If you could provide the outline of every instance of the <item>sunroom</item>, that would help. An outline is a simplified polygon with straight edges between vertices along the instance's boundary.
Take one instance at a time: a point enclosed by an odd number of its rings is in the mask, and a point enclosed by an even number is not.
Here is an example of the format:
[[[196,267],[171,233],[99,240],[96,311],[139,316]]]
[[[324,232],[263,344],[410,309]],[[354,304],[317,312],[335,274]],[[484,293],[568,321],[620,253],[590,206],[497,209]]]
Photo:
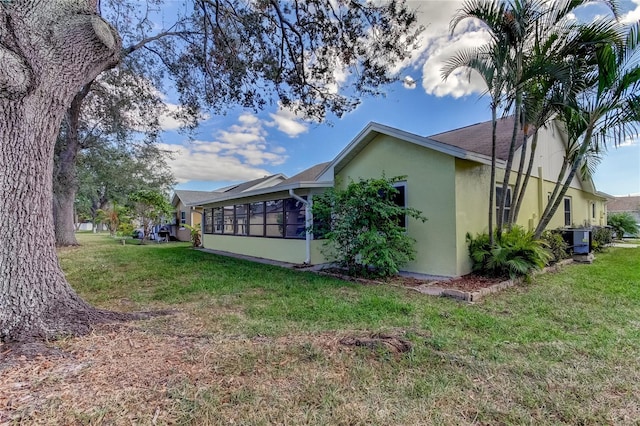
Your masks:
[[[202,232],[202,242],[204,248],[225,252],[269,259],[296,264],[316,264],[325,262],[320,250],[322,242],[313,238],[313,234],[306,230],[313,222],[311,208],[314,194],[318,194],[332,186],[332,182],[313,182],[295,181],[294,177],[272,187],[218,197],[202,203],[204,208]]]

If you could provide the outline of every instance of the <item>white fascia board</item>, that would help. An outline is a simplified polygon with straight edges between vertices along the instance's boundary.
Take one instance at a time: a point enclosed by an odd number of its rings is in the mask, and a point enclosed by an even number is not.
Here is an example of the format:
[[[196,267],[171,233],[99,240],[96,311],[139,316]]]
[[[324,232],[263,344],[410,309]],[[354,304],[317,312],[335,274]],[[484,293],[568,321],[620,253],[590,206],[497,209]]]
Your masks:
[[[286,192],[290,189],[306,189],[329,188],[334,186],[333,181],[311,181],[309,182],[297,182],[285,185],[277,185],[265,188],[223,196],[201,202],[200,205],[204,205],[245,198],[273,193]]]
[[[458,158],[479,162],[483,164],[491,164],[490,157],[475,153],[425,137],[374,122],[370,122],[335,158],[325,169],[319,177],[327,179],[330,171],[333,176],[336,170],[340,171],[343,162],[362,149],[377,136],[381,134],[411,143]],[[498,164],[504,164],[504,161],[498,160]]]
[[[278,184],[276,183],[272,183],[273,181],[278,179],[282,181],[287,179],[287,178],[284,174],[280,173],[277,174],[270,177],[270,178],[263,181],[241,192],[243,193],[258,189],[270,187]]]

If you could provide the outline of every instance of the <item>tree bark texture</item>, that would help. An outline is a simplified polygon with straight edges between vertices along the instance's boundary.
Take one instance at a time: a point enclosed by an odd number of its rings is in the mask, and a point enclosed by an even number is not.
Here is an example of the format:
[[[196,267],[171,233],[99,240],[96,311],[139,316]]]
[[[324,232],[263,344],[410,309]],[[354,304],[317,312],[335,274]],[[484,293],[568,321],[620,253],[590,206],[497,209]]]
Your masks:
[[[57,155],[55,156],[53,178],[53,206],[54,228],[56,245],[60,247],[78,245],[75,233],[75,224],[74,205],[78,187],[76,160],[81,147],[78,130],[81,110],[83,102],[89,92],[91,84],[87,84],[76,94],[64,116],[63,123],[64,131],[58,137],[56,141],[56,149]]]
[[[59,266],[55,246],[52,206],[53,155],[55,142],[65,111],[78,91],[103,70],[117,63],[120,41],[116,32],[96,14],[95,0],[16,0],[0,4],[0,110],[0,194],[0,278],[0,339],[7,341],[54,337],[61,334],[86,332],[91,322],[99,318],[101,314],[77,296],[67,282]]]

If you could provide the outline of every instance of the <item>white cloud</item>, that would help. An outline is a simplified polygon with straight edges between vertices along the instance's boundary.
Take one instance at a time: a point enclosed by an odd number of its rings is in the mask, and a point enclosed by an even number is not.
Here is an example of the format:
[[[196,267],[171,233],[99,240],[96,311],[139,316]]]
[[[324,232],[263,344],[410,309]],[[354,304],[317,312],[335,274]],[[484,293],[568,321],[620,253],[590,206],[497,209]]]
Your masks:
[[[635,9],[630,10],[630,11],[621,17],[621,22],[630,24],[636,22],[640,20],[640,0],[632,0],[632,3],[635,4]]]
[[[636,137],[637,138],[629,138],[624,141],[617,146],[618,148],[625,147],[631,147],[638,146],[640,143],[640,138]]]
[[[445,96],[450,95],[456,97],[464,96],[473,93],[483,93],[484,85],[479,77],[472,75],[470,83],[466,73],[462,72],[456,72],[444,81],[441,74],[443,66],[448,59],[461,49],[480,46],[489,40],[488,35],[477,27],[472,21],[461,23],[456,34],[452,35],[449,26],[450,21],[456,12],[463,4],[463,0],[448,0],[422,1],[412,0],[407,3],[418,11],[418,22],[426,28],[419,37],[419,47],[413,51],[411,57],[403,63],[398,65],[394,71],[398,74],[403,69],[422,70],[422,85],[426,93],[438,96]],[[406,76],[402,82],[407,89],[412,87]]]
[[[193,180],[212,181],[236,181],[249,180],[272,174],[262,167],[269,166],[277,166],[283,164],[288,157],[284,147],[272,145],[266,141],[267,133],[263,127],[265,123],[251,114],[242,114],[238,119],[238,123],[216,133],[212,141],[197,140],[183,145],[173,145],[163,144],[161,148],[174,152],[174,158],[168,162],[178,182],[183,183]]]
[[[465,49],[473,49],[489,41],[489,34],[481,29],[462,33],[433,40],[429,53],[429,57],[425,62],[422,68],[423,73],[422,80],[422,85],[426,92],[438,96],[445,96],[450,95],[456,98],[476,93],[482,93],[487,87],[478,74],[472,72],[469,79],[468,70],[462,69],[456,70],[444,81],[442,75],[442,70],[446,62],[458,52]]]
[[[207,150],[201,150],[201,144],[207,144],[201,140],[199,143],[186,146],[164,144],[160,145],[160,148],[173,152],[174,158],[168,162],[178,183],[183,183],[194,180],[203,181],[241,181],[255,179],[272,173],[264,169],[253,167],[245,164],[236,157],[232,156],[222,156]]]
[[[416,87],[416,82],[414,78],[408,75],[403,78],[403,84],[404,88],[411,90],[415,89]]]
[[[182,108],[178,105],[166,102],[165,103],[165,111],[162,112],[158,118],[161,129],[165,131],[172,130],[176,130],[184,126],[185,123],[181,120],[177,118],[177,114],[180,110]]]
[[[295,138],[301,134],[308,132],[309,127],[308,123],[300,119],[294,112],[279,105],[277,112],[269,114],[273,121],[265,122],[265,125],[276,128],[287,135],[291,138]]]

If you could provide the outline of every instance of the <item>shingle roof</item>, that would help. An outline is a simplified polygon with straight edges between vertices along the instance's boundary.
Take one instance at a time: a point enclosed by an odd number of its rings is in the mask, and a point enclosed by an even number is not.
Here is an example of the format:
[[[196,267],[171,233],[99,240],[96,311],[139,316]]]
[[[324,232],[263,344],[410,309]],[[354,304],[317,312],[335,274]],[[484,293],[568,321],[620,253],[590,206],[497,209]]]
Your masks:
[[[209,199],[215,196],[216,191],[204,191],[182,190],[175,190],[174,192],[177,197],[181,200],[183,204],[188,205],[192,205],[196,204],[200,201],[205,201],[203,200]]]
[[[492,125],[491,121],[480,123],[430,136],[429,138],[436,141],[490,157],[491,157]],[[496,128],[496,155],[498,159],[507,160],[512,136],[514,121],[514,116],[499,119]],[[517,139],[516,150],[522,145],[522,139],[523,133],[520,129]]]
[[[634,212],[640,211],[640,196],[627,196],[625,197],[616,197],[611,200],[607,203],[607,208],[608,212]]]
[[[310,167],[280,183],[280,185],[284,185],[299,182],[309,182],[317,180],[317,179],[320,174],[326,167],[331,162],[324,162]]]
[[[286,178],[286,176],[279,174],[271,175],[249,181],[243,182],[237,185],[232,187],[228,187],[221,191],[220,190],[216,191],[221,193],[228,194],[241,192],[265,182],[266,181],[279,175],[280,175]]]

